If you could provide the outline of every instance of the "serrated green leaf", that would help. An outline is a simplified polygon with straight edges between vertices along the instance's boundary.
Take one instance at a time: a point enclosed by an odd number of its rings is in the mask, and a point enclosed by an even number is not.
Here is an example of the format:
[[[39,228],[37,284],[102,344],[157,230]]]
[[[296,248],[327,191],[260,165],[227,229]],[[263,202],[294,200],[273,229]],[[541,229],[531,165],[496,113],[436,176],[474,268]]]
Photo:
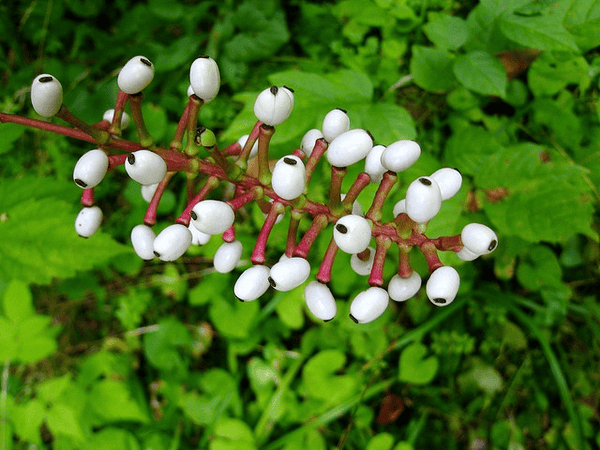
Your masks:
[[[450,53],[443,49],[437,49],[415,45],[412,48],[412,58],[410,62],[410,71],[414,78],[415,83],[420,87],[428,91],[435,92],[442,92],[448,90],[454,85],[456,80],[452,68],[454,58]]]
[[[469,125],[456,130],[446,142],[444,153],[446,163],[452,167],[458,167],[462,173],[472,174],[476,174],[490,156],[500,151],[502,147],[490,132],[479,126]]]
[[[583,91],[589,84],[589,65],[583,56],[576,56],[567,53],[543,52],[531,65],[527,73],[528,85],[535,97],[547,96],[551,96],[561,91],[569,84],[577,84]]]
[[[34,314],[31,292],[27,284],[17,280],[12,280],[5,291],[3,298],[3,309],[4,315],[14,323],[20,323]]]
[[[425,357],[428,351],[426,346],[419,342],[415,342],[407,347],[403,350],[399,360],[399,380],[414,384],[428,384],[433,380],[437,372],[439,363],[437,357],[433,356]]]
[[[467,54],[457,57],[453,65],[453,71],[457,79],[462,85],[468,89],[481,94],[498,96],[502,98],[506,97],[506,72],[501,62],[495,57],[488,52],[480,51],[474,51]]]
[[[513,14],[506,14],[499,19],[500,28],[505,36],[511,40],[526,47],[545,50],[573,51],[578,53],[579,49],[575,43],[573,38],[560,22],[549,16],[540,16],[526,17]]]
[[[411,140],[416,138],[417,134],[413,119],[405,108],[391,103],[376,103],[353,109],[360,114],[360,118],[356,126],[369,130],[374,137],[376,144],[388,145],[398,140],[405,139]]]
[[[469,38],[470,34],[466,21],[459,17],[452,16],[445,14],[440,14],[423,26],[423,30],[427,37],[436,47],[441,49],[456,50],[466,43]]]

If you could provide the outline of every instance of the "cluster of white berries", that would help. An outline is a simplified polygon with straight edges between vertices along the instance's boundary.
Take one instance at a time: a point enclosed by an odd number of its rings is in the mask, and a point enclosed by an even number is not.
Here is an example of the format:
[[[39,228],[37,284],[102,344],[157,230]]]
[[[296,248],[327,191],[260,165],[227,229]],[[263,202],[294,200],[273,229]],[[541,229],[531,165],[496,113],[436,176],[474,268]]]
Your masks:
[[[330,204],[338,207],[321,214],[320,218],[333,225],[332,246],[350,255],[351,268],[360,275],[367,276],[382,272],[385,256],[378,241],[375,249],[369,244],[382,227],[387,226],[387,240],[406,245],[406,238],[401,238],[400,229],[423,230],[424,226],[412,227],[416,224],[425,224],[437,215],[443,202],[453,197],[462,186],[462,176],[457,169],[443,168],[428,176],[420,176],[408,186],[405,198],[394,205],[394,225],[378,223],[377,214],[399,173],[415,165],[421,154],[421,147],[413,140],[400,140],[387,146],[375,145],[374,137],[365,129],[351,129],[348,114],[343,109],[334,109],[325,116],[321,128],[309,130],[303,137],[298,151],[280,158],[268,175],[268,181],[256,180],[261,189],[254,200],[266,199],[271,202],[272,213],[265,223],[255,250],[259,257],[253,260],[254,265],[241,273],[234,286],[234,294],[242,301],[255,301],[270,288],[280,291],[289,291],[307,283],[312,268],[305,254],[298,251],[299,245],[290,247],[277,263],[270,267],[261,260],[272,223],[288,205],[301,214],[309,214],[302,207],[310,200],[305,196],[310,178],[309,171],[324,154],[333,172],[345,174],[344,168],[364,160],[365,183],[376,183],[380,186],[369,212],[365,215],[357,201],[346,205],[344,194],[335,189],[333,174]],[[131,232],[131,241],[138,256],[145,260],[173,261],[181,257],[191,245],[203,245],[214,235],[227,234],[214,257],[214,269],[222,273],[232,272],[240,263],[243,252],[242,244],[232,236],[237,207],[232,206],[238,198],[226,201],[207,199],[205,195],[196,198],[177,221],[156,234],[149,223],[137,225]],[[81,189],[90,190],[99,184],[113,165],[124,164],[128,176],[141,185],[142,196],[151,206],[170,178],[168,165],[161,153],[147,148],[136,150],[113,161],[103,146],[83,154],[75,166],[72,179]],[[371,286],[352,299],[349,316],[357,323],[368,323],[380,317],[387,308],[390,301],[403,302],[415,296],[423,284],[421,277],[409,267],[403,267],[383,288],[383,279],[369,278]],[[294,106],[294,91],[286,86],[272,86],[259,94],[253,107],[260,127],[272,128],[284,122],[290,115]],[[191,63],[188,93],[191,101],[207,103],[214,99],[220,88],[219,66],[212,58],[201,56]],[[470,223],[446,250],[453,250],[461,260],[469,261],[493,251],[498,243],[495,233],[484,224]],[[429,259],[431,274],[426,284],[426,293],[432,303],[439,306],[451,304],[458,292],[461,278],[454,268],[442,265],[437,258],[436,249]],[[56,115],[62,108],[62,86],[52,75],[44,74],[34,79],[31,91],[32,103],[37,113],[45,117]],[[116,82],[123,93],[134,97],[150,84],[154,76],[154,64],[145,56],[137,56],[125,63]],[[314,316],[325,321],[333,319],[337,312],[336,300],[327,284],[327,276],[319,277],[305,285],[304,294],[307,306]],[[88,238],[97,231],[103,219],[102,210],[91,201],[80,212],[75,221],[76,232]],[[237,143],[240,157],[267,157],[258,151],[259,145],[255,133],[251,149],[244,150],[251,135],[242,136]],[[115,110],[108,110],[102,118],[111,124],[115,118]],[[121,128],[125,128],[131,119],[120,109]],[[220,180],[235,183],[236,177],[225,171]],[[236,195],[250,195],[250,190],[237,189]],[[330,270],[336,251],[327,263]]]

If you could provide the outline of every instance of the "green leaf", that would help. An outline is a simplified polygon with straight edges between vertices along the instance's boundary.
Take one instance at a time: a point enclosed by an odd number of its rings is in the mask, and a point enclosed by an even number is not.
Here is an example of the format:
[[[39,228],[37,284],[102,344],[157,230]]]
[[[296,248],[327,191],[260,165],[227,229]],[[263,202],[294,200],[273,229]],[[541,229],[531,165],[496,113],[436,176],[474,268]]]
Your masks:
[[[309,396],[325,401],[329,404],[338,403],[355,393],[357,387],[360,380],[352,375],[333,375],[343,367],[346,361],[346,357],[344,353],[338,350],[324,350],[311,358],[304,366],[302,376],[304,389]]]
[[[6,153],[12,149],[13,145],[18,138],[23,134],[26,129],[26,127],[22,125],[11,123],[2,123],[0,126],[0,154]]]
[[[14,323],[20,323],[34,314],[34,311],[32,303],[32,296],[28,285],[18,280],[12,280],[9,284],[4,293],[3,300],[3,309],[4,315]]]
[[[303,293],[303,287],[297,288],[290,292],[278,293],[277,295],[280,299],[276,306],[277,313],[282,322],[291,329],[300,329],[304,324],[304,317],[303,308],[304,304]]]
[[[589,85],[590,76],[589,71],[589,65],[583,56],[576,56],[568,53],[544,52],[531,65],[527,73],[528,85],[535,97],[547,96],[551,96],[563,90],[567,85],[576,84],[583,90]]]
[[[93,386],[89,394],[88,403],[95,413],[108,422],[113,421],[129,421],[145,423],[148,421],[147,415],[133,398],[129,389],[125,383],[120,381],[106,379],[100,381]]]
[[[140,450],[140,446],[135,437],[135,436],[125,429],[111,427],[107,427],[92,435],[86,443],[86,450]]]
[[[63,435],[71,437],[79,441],[84,441],[85,438],[78,421],[75,412],[68,406],[61,404],[55,404],[49,409],[47,419],[48,427],[53,435],[58,436]]]
[[[410,63],[410,73],[413,75],[415,83],[420,87],[428,91],[435,92],[442,92],[450,89],[455,84],[455,77],[452,68],[454,57],[444,49],[437,49],[415,45],[412,48],[412,57]]]
[[[492,134],[480,126],[468,125],[457,129],[446,142],[444,155],[446,163],[452,167],[458,167],[462,173],[470,174],[472,175],[477,173],[482,165],[487,164],[487,161],[490,156],[499,152],[502,148]]]
[[[464,45],[469,38],[470,34],[466,21],[459,17],[452,16],[444,14],[437,15],[424,26],[423,30],[428,39],[439,49],[457,50]]]
[[[428,351],[427,347],[419,341],[411,344],[402,351],[399,362],[399,380],[414,384],[428,384],[433,380],[437,372],[439,363],[436,356],[425,357]]]
[[[501,62],[495,57],[488,52],[480,51],[474,51],[467,54],[457,57],[453,66],[453,71],[457,79],[464,87],[475,92],[486,95],[494,95],[505,99],[506,93],[506,72]]]
[[[185,11],[183,6],[179,2],[171,0],[149,0],[148,5],[149,10],[158,17],[169,20],[178,20],[183,16]],[[157,68],[159,67],[159,64],[156,64]]]
[[[537,48],[543,50],[573,51],[579,54],[579,50],[573,38],[560,22],[550,16],[540,16],[526,17],[513,14],[506,14],[499,19],[500,29],[506,37],[515,42],[529,48]]]
[[[156,141],[160,141],[164,136],[167,129],[168,121],[166,111],[161,106],[152,104],[145,101],[142,105],[142,112],[147,130],[152,138]]]
[[[209,311],[209,315],[216,329],[221,333],[230,338],[242,339],[248,337],[253,326],[255,318],[259,311],[260,307],[259,302],[232,302],[223,298],[219,298],[212,302]]]
[[[367,129],[375,137],[375,141],[384,145],[388,145],[396,141],[403,139],[415,139],[417,135],[413,119],[405,108],[391,103],[377,103],[354,108],[354,111],[360,113],[360,119],[357,123],[355,119],[356,127]]]
[[[257,448],[255,442],[254,436],[251,430],[246,423],[238,419],[224,418],[217,425],[215,429],[215,436],[209,445],[209,450],[253,450]]]
[[[385,433],[380,433],[372,437],[369,441],[366,447],[366,450],[391,450],[395,440],[393,435],[389,433],[383,432]]]
[[[38,395],[45,401],[51,403],[57,401],[62,394],[65,390],[71,383],[71,374],[68,373],[60,377],[53,378],[46,380],[38,385],[36,389]]]
[[[184,347],[190,345],[192,341],[192,337],[186,327],[174,318],[165,318],[159,322],[158,331],[146,334],[144,337],[144,352],[152,365],[160,369],[182,373],[186,370],[187,364],[178,347]]]
[[[159,50],[161,50],[153,61],[157,72],[167,72],[172,71],[184,65],[187,67],[194,59],[197,55],[200,42],[196,36],[185,36],[175,41],[170,45]],[[158,140],[160,133],[157,133],[153,128],[148,128],[150,134]],[[173,5],[171,1],[169,5]]]
[[[221,397],[217,397],[201,396],[193,392],[182,394],[179,402],[179,406],[188,417],[195,423],[203,426],[207,426],[213,423],[216,419],[216,412],[223,400]]]
[[[11,416],[11,420],[14,426],[16,435],[22,440],[26,442],[37,443],[41,443],[40,428],[46,416],[46,411],[42,402],[35,399],[30,399],[25,405],[14,405]]]

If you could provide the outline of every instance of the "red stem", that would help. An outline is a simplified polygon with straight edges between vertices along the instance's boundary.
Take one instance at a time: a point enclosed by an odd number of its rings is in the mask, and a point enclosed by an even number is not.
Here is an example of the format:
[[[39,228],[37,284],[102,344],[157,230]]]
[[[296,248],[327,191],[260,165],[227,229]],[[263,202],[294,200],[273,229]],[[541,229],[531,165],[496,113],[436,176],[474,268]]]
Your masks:
[[[293,256],[298,256],[306,259],[309,251],[319,234],[329,223],[326,216],[320,215],[314,218],[311,225],[293,252]]]
[[[373,265],[371,271],[368,283],[372,286],[379,286],[383,285],[383,272],[387,253],[390,247],[392,242],[389,238],[380,236],[376,240],[376,247]]]
[[[190,222],[190,214],[194,206],[199,202],[205,199],[208,194],[219,184],[219,178],[212,176],[207,179],[205,184],[195,197],[190,201],[184,210],[176,220],[176,223],[179,223],[188,226]]]
[[[94,192],[94,188],[90,188],[88,189],[84,189],[82,195],[81,200],[81,204],[84,206],[92,207],[95,203]]]
[[[166,188],[174,173],[168,173],[165,177],[158,185],[156,191],[155,191],[147,209],[146,214],[144,218],[144,223],[149,226],[152,226],[156,224],[156,218],[158,206],[164,192]]]
[[[275,224],[278,215],[284,212],[284,206],[276,200],[272,206],[259,233],[253,252],[251,256],[251,261],[255,264],[264,264],[265,260],[265,252],[268,239],[273,227]]]
[[[322,283],[327,283],[331,280],[331,276],[332,268],[338,249],[338,248],[332,236],[329,244],[321,263],[316,279]]]

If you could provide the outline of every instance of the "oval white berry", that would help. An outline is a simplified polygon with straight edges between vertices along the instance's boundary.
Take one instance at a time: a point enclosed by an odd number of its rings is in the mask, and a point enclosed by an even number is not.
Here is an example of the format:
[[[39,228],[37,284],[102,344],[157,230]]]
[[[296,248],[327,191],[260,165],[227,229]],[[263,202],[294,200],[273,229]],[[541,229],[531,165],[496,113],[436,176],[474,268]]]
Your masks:
[[[294,97],[291,89],[284,86],[282,87],[273,86],[266,89],[259,94],[254,105],[254,112],[258,120],[269,126],[275,126],[284,122],[291,114],[294,104]]]
[[[406,213],[406,200],[402,199],[394,205],[393,212],[394,217],[396,217],[400,214],[402,213]]]
[[[477,255],[483,255],[491,253],[497,247],[498,239],[494,231],[485,225],[477,223],[470,223],[464,227],[461,233],[461,239],[464,246]]]
[[[365,276],[370,274],[373,266],[375,254],[375,249],[369,246],[367,249],[369,252],[369,257],[364,261],[359,258],[357,254],[352,254],[350,260],[351,268],[359,275]]]
[[[432,303],[438,306],[447,306],[456,298],[460,284],[460,277],[458,273],[453,267],[447,266],[442,266],[435,270],[434,270],[426,284],[426,292],[428,297]]]
[[[306,181],[306,176],[305,167],[302,161],[299,157],[292,155],[288,155],[278,160],[273,170],[271,183],[273,189],[278,196],[286,200],[293,200],[299,197],[304,192]]]
[[[191,245],[192,239],[192,234],[186,226],[181,224],[174,224],[169,226],[159,233],[154,240],[153,245],[153,253],[163,261],[174,261],[183,255]]]
[[[421,278],[417,272],[413,272],[410,276],[405,278],[395,275],[390,281],[388,287],[388,292],[391,299],[398,302],[402,302],[414,297],[421,287],[422,282]]]
[[[366,130],[360,129],[354,129],[346,132],[335,138],[330,144],[326,152],[327,158],[330,164],[337,167],[346,167],[359,161],[367,156],[373,146],[373,138]]]
[[[350,318],[357,323],[363,324],[374,321],[384,313],[389,303],[389,295],[385,289],[378,287],[372,287],[357,295],[350,305]]]
[[[235,240],[232,242],[223,242],[215,254],[213,264],[216,271],[220,273],[229,273],[234,269],[239,262],[242,254],[243,247],[240,241]]]
[[[346,111],[340,108],[337,108],[330,111],[324,118],[322,128],[323,136],[327,142],[332,142],[335,138],[349,130],[350,124],[349,118]]]
[[[441,207],[441,192],[439,187],[436,182],[429,177],[420,177],[409,185],[406,195],[405,201],[407,215],[414,221],[418,223],[423,223],[427,222],[437,215]]]
[[[190,83],[195,95],[207,103],[215,98],[220,88],[220,74],[218,66],[215,60],[207,56],[202,56],[196,59],[195,59],[190,68]]]
[[[463,247],[460,251],[456,252],[456,256],[460,259],[464,261],[472,261],[478,258],[480,255],[477,254],[468,249],[467,247],[463,246]]]
[[[363,217],[351,214],[342,217],[335,223],[333,235],[336,245],[344,252],[352,254],[360,253],[366,249],[371,239],[371,226],[368,220]]]
[[[129,126],[130,122],[130,116],[124,111],[122,112],[120,128],[124,130],[125,129]],[[113,121],[115,110],[113,109],[108,109],[103,115],[103,120],[108,121],[106,122],[112,123]]]
[[[96,233],[100,226],[103,218],[102,210],[97,206],[93,206],[89,207],[85,207],[81,209],[75,221],[75,231],[82,237],[87,238]]]
[[[117,83],[120,90],[130,95],[139,93],[150,84],[154,76],[154,66],[151,61],[143,56],[138,55],[130,59],[123,67],[120,71],[117,79]]]
[[[244,271],[237,280],[234,286],[234,293],[237,298],[242,301],[251,301],[255,300],[264,294],[268,289],[270,285],[268,280],[270,271],[269,268],[263,265],[256,265]]]
[[[87,152],[80,157],[74,168],[73,175],[73,179],[76,184],[83,189],[92,188],[99,184],[105,176],[109,166],[109,159],[105,152],[99,149],[95,149]]]
[[[320,130],[316,129],[312,129],[305,133],[302,139],[301,143],[300,148],[307,157],[311,155],[314,148],[317,140],[323,138],[323,134]]]
[[[271,267],[269,279],[269,282],[273,288],[279,291],[289,291],[299,286],[304,283],[310,274],[310,265],[306,259],[299,257],[291,257],[280,261]]]
[[[233,223],[235,219],[235,214],[230,205],[224,202],[216,200],[203,200],[195,205],[191,212],[191,217],[193,226],[203,233],[212,235],[216,234],[220,234],[226,231]]]
[[[150,202],[152,199],[156,190],[158,187],[159,183],[154,183],[156,184],[146,185],[142,185],[141,188],[141,194],[145,201]]]
[[[255,157],[258,152],[258,140],[256,140],[252,147],[250,151],[249,158]],[[240,137],[237,141],[240,145],[242,149],[245,145],[249,137],[249,133]]]
[[[389,145],[381,155],[381,163],[386,169],[395,172],[400,172],[405,170],[412,166],[419,159],[421,152],[421,148],[415,141],[407,140],[400,140]]]
[[[381,156],[384,151],[386,147],[382,145],[377,145],[372,147],[365,159],[365,167],[364,172],[370,176],[371,182],[376,183],[380,183],[383,177],[383,174],[388,170],[381,164]]]
[[[139,257],[145,260],[150,260],[155,257],[154,250],[154,241],[156,236],[152,228],[144,224],[140,224],[133,228],[130,237],[134,250]]]
[[[306,285],[304,292],[304,297],[308,308],[314,316],[323,321],[329,321],[333,319],[337,312],[337,306],[334,298],[329,288],[324,284],[317,281],[312,281]]]
[[[125,168],[129,176],[134,180],[143,185],[150,185],[158,183],[164,178],[167,172],[167,164],[160,155],[148,150],[139,150],[129,154],[129,155],[125,162]]]
[[[198,246],[205,245],[209,241],[212,236],[212,235],[204,233],[203,233],[196,228],[191,222],[188,227],[192,235],[192,245]]]
[[[430,177],[435,180],[440,188],[442,200],[447,200],[453,197],[459,190],[462,184],[462,175],[458,169],[448,168],[442,168],[433,173]]]
[[[37,114],[44,117],[53,117],[60,109],[63,102],[63,89],[61,84],[54,76],[47,74],[41,74],[33,80],[31,88],[31,99],[32,105]]]

